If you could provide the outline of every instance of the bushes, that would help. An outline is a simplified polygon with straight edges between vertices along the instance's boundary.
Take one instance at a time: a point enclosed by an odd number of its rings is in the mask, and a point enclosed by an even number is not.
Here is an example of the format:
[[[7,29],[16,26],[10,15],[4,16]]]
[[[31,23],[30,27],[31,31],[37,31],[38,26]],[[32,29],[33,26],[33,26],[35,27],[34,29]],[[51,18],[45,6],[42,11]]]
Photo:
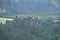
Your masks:
[[[57,40],[57,39],[54,38],[58,38],[58,40],[59,40],[60,36],[57,37],[54,36],[59,34],[60,35],[60,32],[56,34],[55,34],[56,31],[58,32],[58,31],[60,31],[60,30],[57,30],[57,29],[60,29],[59,25],[55,26],[53,24],[51,26],[49,25],[47,26],[47,25],[43,25],[43,24],[45,24],[46,22],[44,23],[44,22],[42,22],[42,25],[40,25],[35,22],[31,21],[31,18],[23,18],[23,19],[19,19],[19,18],[9,23],[9,21],[8,20],[6,24],[0,24],[0,40]],[[37,18],[38,21],[38,18]],[[50,26],[48,27],[48,26]],[[56,29],[56,28],[58,28]],[[47,23],[48,23],[48,22]],[[57,27],[58,26],[58,27]],[[53,34],[54,34],[54,35]],[[52,36],[53,35],[53,36]]]

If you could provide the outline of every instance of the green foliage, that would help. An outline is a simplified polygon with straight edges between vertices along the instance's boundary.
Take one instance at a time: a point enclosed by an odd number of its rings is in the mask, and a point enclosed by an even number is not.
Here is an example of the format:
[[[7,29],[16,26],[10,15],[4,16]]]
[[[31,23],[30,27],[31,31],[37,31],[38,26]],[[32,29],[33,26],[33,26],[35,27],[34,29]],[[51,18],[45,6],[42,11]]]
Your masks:
[[[15,18],[14,19],[14,20],[10,22],[8,21],[6,21],[6,24],[0,24],[0,40],[60,40],[60,35],[59,37],[60,33],[60,25],[54,25],[57,23],[53,23],[53,21],[54,20],[48,19],[48,22],[47,20],[44,20],[42,21],[39,19],[37,18],[33,19],[32,17],[28,17],[24,18],[25,17],[22,18],[18,17],[20,18],[17,17]],[[40,20],[39,22],[41,21],[41,22],[42,23],[38,23],[37,20]],[[49,20],[51,20],[50,22]],[[58,24],[60,24],[59,22]]]

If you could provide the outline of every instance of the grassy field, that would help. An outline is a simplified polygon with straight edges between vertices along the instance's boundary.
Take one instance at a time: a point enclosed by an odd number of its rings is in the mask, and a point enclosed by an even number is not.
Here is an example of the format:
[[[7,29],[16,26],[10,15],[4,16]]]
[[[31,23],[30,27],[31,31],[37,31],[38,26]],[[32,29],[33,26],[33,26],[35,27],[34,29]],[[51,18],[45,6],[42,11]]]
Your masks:
[[[6,20],[12,21],[14,19],[6,18],[0,18],[0,23],[4,24],[5,22],[6,24]]]

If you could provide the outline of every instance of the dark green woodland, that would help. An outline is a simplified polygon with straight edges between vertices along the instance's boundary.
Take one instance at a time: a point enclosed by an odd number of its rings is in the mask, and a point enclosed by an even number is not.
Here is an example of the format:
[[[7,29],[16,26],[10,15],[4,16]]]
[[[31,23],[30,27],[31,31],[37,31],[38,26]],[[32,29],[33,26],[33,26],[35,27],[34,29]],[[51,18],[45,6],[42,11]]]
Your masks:
[[[30,16],[26,17],[19,17],[15,16],[17,17],[13,18],[15,20],[11,21],[7,20],[5,24],[2,24],[1,22],[0,27],[0,40],[60,40],[60,22],[54,22],[54,19],[50,17],[51,18],[44,18],[46,19],[34,17],[32,16],[31,18]]]

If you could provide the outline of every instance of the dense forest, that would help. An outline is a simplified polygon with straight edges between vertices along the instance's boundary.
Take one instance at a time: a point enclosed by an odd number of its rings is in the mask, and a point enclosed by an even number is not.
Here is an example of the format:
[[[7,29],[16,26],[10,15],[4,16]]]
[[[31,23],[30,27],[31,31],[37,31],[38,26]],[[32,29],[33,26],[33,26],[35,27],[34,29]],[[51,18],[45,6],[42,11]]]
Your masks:
[[[12,21],[6,20],[6,23],[4,24],[0,23],[0,40],[60,40],[60,22],[54,22],[54,19],[52,17],[46,18],[39,18],[32,16],[31,18],[30,16],[26,17],[19,17],[17,16],[13,18],[15,20]]]

